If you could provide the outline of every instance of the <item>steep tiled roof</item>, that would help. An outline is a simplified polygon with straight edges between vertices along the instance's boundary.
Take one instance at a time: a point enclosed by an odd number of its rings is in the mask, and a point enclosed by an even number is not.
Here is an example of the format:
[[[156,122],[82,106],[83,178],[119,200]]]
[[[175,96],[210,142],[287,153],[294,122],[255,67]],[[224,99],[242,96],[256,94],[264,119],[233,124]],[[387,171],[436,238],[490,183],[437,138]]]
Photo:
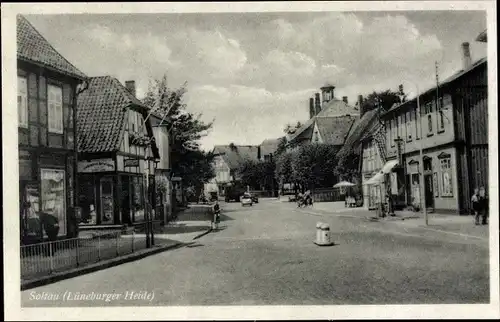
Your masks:
[[[365,112],[361,118],[356,121],[351,130],[341,149],[337,155],[340,160],[348,156],[349,151],[355,151],[360,147],[361,141],[367,138],[373,134],[378,128],[382,126],[378,119],[377,111],[376,109]]]
[[[326,141],[330,140],[337,135],[331,131],[334,129],[330,126],[331,122],[336,124],[335,118],[339,117],[344,120],[347,118],[350,120],[359,117],[359,111],[357,107],[353,107],[341,100],[334,99],[324,104],[320,113],[310,119],[300,128],[296,132],[289,136],[288,140],[293,141],[301,137],[308,137],[312,136],[312,128],[318,119],[326,118],[330,120],[319,121],[321,126],[325,126],[324,133],[325,131],[325,136],[321,136],[328,138]],[[353,122],[349,123],[347,131],[348,131]],[[339,133],[343,131],[340,128]],[[319,129],[321,133],[323,131]]]
[[[332,100],[328,102],[323,104],[322,109],[320,113],[318,113],[317,117],[331,117],[335,116],[354,115],[359,115],[359,111],[358,108],[350,105],[341,100],[336,99],[332,99]]]
[[[242,163],[246,159],[258,161],[258,146],[242,145],[235,145],[233,148],[229,145],[216,145],[214,148],[214,153],[221,156],[231,169],[234,170],[238,168]]]
[[[48,41],[37,31],[25,17],[18,15],[17,18],[17,59],[37,64],[64,74],[80,79],[85,79],[86,75],[84,74],[74,66],[52,47]]]
[[[82,92],[78,97],[77,104],[78,152],[100,152],[115,151],[119,149],[126,119],[126,112],[128,107],[133,105],[144,108],[141,102],[130,93],[116,78],[108,76],[90,78],[88,89]]]
[[[357,117],[353,116],[349,116],[345,116],[331,117],[318,117],[316,120],[317,127],[320,135],[324,143],[336,145],[343,145],[348,134],[354,122],[356,121]]]
[[[279,139],[267,139],[262,142],[260,146],[261,148],[261,154],[262,156],[272,154],[274,154],[276,151],[280,142],[281,138],[277,138]]]
[[[480,66],[487,63],[487,58],[485,57],[481,59],[472,64],[471,66],[464,70],[461,70],[457,72],[440,83],[440,88],[450,84],[451,83]],[[416,97],[403,103],[398,105],[395,105],[388,110],[384,115],[390,112],[397,110],[411,102],[415,102],[416,101]],[[435,86],[421,93],[419,97],[421,97],[427,94],[436,90]]]

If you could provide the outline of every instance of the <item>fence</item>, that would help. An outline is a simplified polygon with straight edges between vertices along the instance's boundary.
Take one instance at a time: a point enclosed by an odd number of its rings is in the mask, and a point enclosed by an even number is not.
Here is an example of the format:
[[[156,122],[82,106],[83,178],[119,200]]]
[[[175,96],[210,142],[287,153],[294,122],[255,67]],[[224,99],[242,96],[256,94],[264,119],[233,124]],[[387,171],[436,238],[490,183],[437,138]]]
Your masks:
[[[138,250],[146,248],[146,242],[144,237],[136,237],[134,231],[131,235],[127,235],[122,232],[112,232],[85,238],[75,238],[57,241],[46,242],[30,245],[21,246],[20,250],[21,264],[21,279],[24,280],[48,275],[62,271],[83,266],[105,260],[132,253]]]
[[[327,188],[323,189],[315,189],[313,193],[313,198],[314,202],[327,202],[340,201],[344,201],[345,199],[345,195],[341,194],[341,193],[339,189],[330,188]]]
[[[250,190],[250,192],[251,194],[256,196],[259,198],[265,198],[276,197],[276,193],[274,191],[260,190]]]

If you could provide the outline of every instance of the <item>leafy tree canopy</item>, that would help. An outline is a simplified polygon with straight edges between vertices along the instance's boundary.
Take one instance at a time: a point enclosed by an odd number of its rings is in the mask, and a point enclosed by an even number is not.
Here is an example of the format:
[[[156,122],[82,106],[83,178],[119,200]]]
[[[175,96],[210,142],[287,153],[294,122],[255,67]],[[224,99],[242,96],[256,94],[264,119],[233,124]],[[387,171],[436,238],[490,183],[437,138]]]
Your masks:
[[[199,140],[206,135],[213,125],[213,121],[208,123],[201,120],[201,114],[196,115],[185,110],[187,105],[183,103],[183,95],[185,94],[187,83],[183,84],[180,88],[175,90],[168,87],[167,77],[165,74],[162,78],[151,81],[143,103],[150,108],[154,110],[156,115],[163,118],[162,125],[166,126],[169,132],[170,142],[170,158],[172,170],[175,176],[181,176],[186,187],[194,187],[198,188],[215,176],[211,163],[214,157],[211,153],[204,152],[200,148]]]

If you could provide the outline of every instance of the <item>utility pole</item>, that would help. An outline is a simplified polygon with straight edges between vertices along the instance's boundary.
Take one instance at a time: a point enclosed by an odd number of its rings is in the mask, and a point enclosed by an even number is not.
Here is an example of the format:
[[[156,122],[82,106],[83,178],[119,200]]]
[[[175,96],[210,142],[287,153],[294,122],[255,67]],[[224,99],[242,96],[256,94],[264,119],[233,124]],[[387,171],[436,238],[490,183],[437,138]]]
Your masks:
[[[145,187],[144,191],[145,195],[146,227],[145,225],[146,235],[146,247],[149,248],[154,244],[153,219],[152,214],[152,209],[150,210],[151,205],[150,201],[149,184],[150,167],[150,163],[148,159],[148,153],[154,139],[154,136],[147,140],[147,142],[145,145],[144,158],[146,165],[144,173],[145,177]],[[142,125],[146,127],[147,122],[151,115],[157,110],[162,107],[162,104],[165,97],[165,93],[162,93],[156,100],[155,105],[151,108]],[[163,121],[168,115],[175,104],[178,93],[176,91],[170,105],[164,113],[160,122],[160,126]]]
[[[420,97],[419,89],[417,85],[417,114],[419,118],[420,128],[420,170],[421,174],[420,183],[420,194],[421,206],[424,216],[426,227],[428,224],[428,215],[426,207],[425,184],[424,180],[423,147],[424,138],[423,137],[423,128],[422,117],[421,113],[419,95]]]

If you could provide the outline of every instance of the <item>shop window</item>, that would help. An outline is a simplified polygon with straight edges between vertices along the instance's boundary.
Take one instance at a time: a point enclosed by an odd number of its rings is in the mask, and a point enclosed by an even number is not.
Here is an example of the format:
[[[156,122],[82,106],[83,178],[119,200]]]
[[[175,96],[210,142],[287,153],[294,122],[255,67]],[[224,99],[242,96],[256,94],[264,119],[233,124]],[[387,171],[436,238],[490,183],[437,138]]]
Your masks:
[[[28,128],[28,102],[27,98],[28,94],[27,79],[24,77],[18,77],[18,93],[17,97],[18,115],[18,119],[19,127]]]
[[[48,85],[48,112],[49,128],[49,132],[53,133],[62,134],[63,132],[63,115],[62,92],[62,88],[57,86],[52,85]]]
[[[66,197],[65,188],[65,170],[45,169],[41,169],[41,176],[42,212],[49,214],[57,218],[59,223],[59,235],[66,235],[66,208],[65,201]]]
[[[447,157],[449,158],[444,158],[440,160],[441,167],[442,189],[441,194],[442,192],[442,196],[449,196],[449,197],[453,196],[452,172],[451,162],[451,158]]]

